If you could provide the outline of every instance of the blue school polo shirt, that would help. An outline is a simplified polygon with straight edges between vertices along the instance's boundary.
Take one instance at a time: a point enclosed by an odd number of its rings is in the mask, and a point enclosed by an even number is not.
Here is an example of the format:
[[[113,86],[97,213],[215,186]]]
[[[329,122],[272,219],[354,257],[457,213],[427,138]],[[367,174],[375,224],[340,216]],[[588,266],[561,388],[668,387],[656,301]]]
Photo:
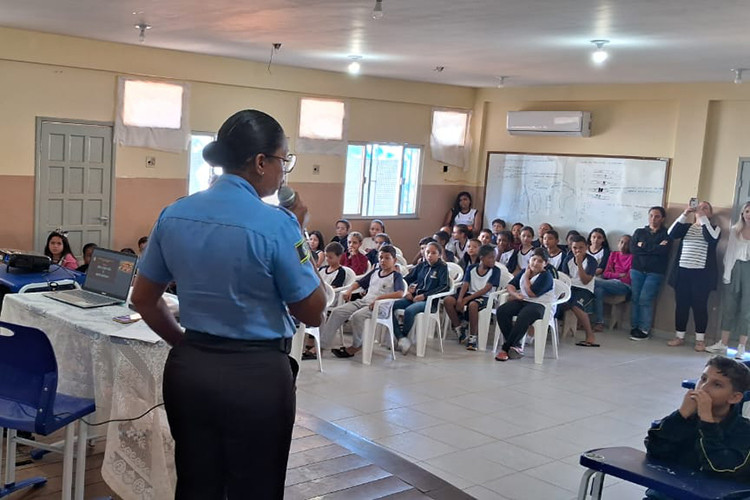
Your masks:
[[[319,277],[309,262],[309,251],[296,219],[289,211],[264,203],[250,183],[236,175],[224,174],[208,189],[177,201],[163,210],[152,231],[147,248],[139,267],[139,273],[157,283],[176,282],[180,301],[180,322],[186,328],[233,339],[262,340],[293,336],[295,328],[285,304],[305,300],[319,285]]]

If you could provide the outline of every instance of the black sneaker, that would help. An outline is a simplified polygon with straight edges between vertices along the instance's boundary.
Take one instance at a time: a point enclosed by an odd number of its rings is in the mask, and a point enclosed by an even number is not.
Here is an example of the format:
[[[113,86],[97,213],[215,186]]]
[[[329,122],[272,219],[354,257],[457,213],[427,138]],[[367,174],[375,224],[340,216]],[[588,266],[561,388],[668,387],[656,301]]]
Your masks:
[[[649,338],[649,334],[643,332],[638,329],[634,329],[631,333],[630,338],[631,340],[636,341],[644,340]]]

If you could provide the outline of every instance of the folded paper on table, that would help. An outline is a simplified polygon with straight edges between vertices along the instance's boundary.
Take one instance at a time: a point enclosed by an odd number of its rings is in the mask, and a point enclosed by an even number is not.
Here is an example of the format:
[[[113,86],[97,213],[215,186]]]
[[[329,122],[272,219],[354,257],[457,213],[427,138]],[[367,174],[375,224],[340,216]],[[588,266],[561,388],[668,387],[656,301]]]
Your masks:
[[[109,334],[110,336],[115,337],[129,339],[138,340],[150,343],[156,343],[162,340],[145,322],[141,320],[131,324],[121,329]]]

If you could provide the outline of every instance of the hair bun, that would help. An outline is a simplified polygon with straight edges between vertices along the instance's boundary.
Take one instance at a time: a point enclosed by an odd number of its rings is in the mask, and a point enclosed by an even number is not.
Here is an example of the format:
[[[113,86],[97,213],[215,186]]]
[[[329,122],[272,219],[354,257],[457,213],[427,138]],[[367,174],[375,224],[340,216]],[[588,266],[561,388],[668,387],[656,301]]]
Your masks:
[[[231,167],[233,163],[233,160],[231,152],[227,146],[223,142],[213,141],[206,146],[205,146],[202,153],[204,160],[212,166]]]

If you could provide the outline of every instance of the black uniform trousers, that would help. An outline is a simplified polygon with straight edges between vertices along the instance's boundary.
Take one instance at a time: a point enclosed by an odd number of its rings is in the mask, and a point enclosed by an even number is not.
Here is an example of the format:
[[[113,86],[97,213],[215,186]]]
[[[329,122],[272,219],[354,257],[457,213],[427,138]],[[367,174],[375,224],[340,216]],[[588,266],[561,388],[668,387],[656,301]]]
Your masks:
[[[497,324],[500,328],[503,334],[505,340],[502,346],[502,351],[509,352],[511,347],[521,347],[521,341],[530,326],[544,315],[544,306],[541,304],[518,300],[513,300],[505,303],[498,307],[496,311],[496,316]],[[517,316],[514,324],[513,320],[513,316]]]
[[[189,331],[184,342],[171,350],[165,367],[163,389],[166,412],[174,440],[177,477],[176,500],[248,499],[282,499],[295,413],[295,379],[298,367],[295,361],[278,347],[217,337]]]

